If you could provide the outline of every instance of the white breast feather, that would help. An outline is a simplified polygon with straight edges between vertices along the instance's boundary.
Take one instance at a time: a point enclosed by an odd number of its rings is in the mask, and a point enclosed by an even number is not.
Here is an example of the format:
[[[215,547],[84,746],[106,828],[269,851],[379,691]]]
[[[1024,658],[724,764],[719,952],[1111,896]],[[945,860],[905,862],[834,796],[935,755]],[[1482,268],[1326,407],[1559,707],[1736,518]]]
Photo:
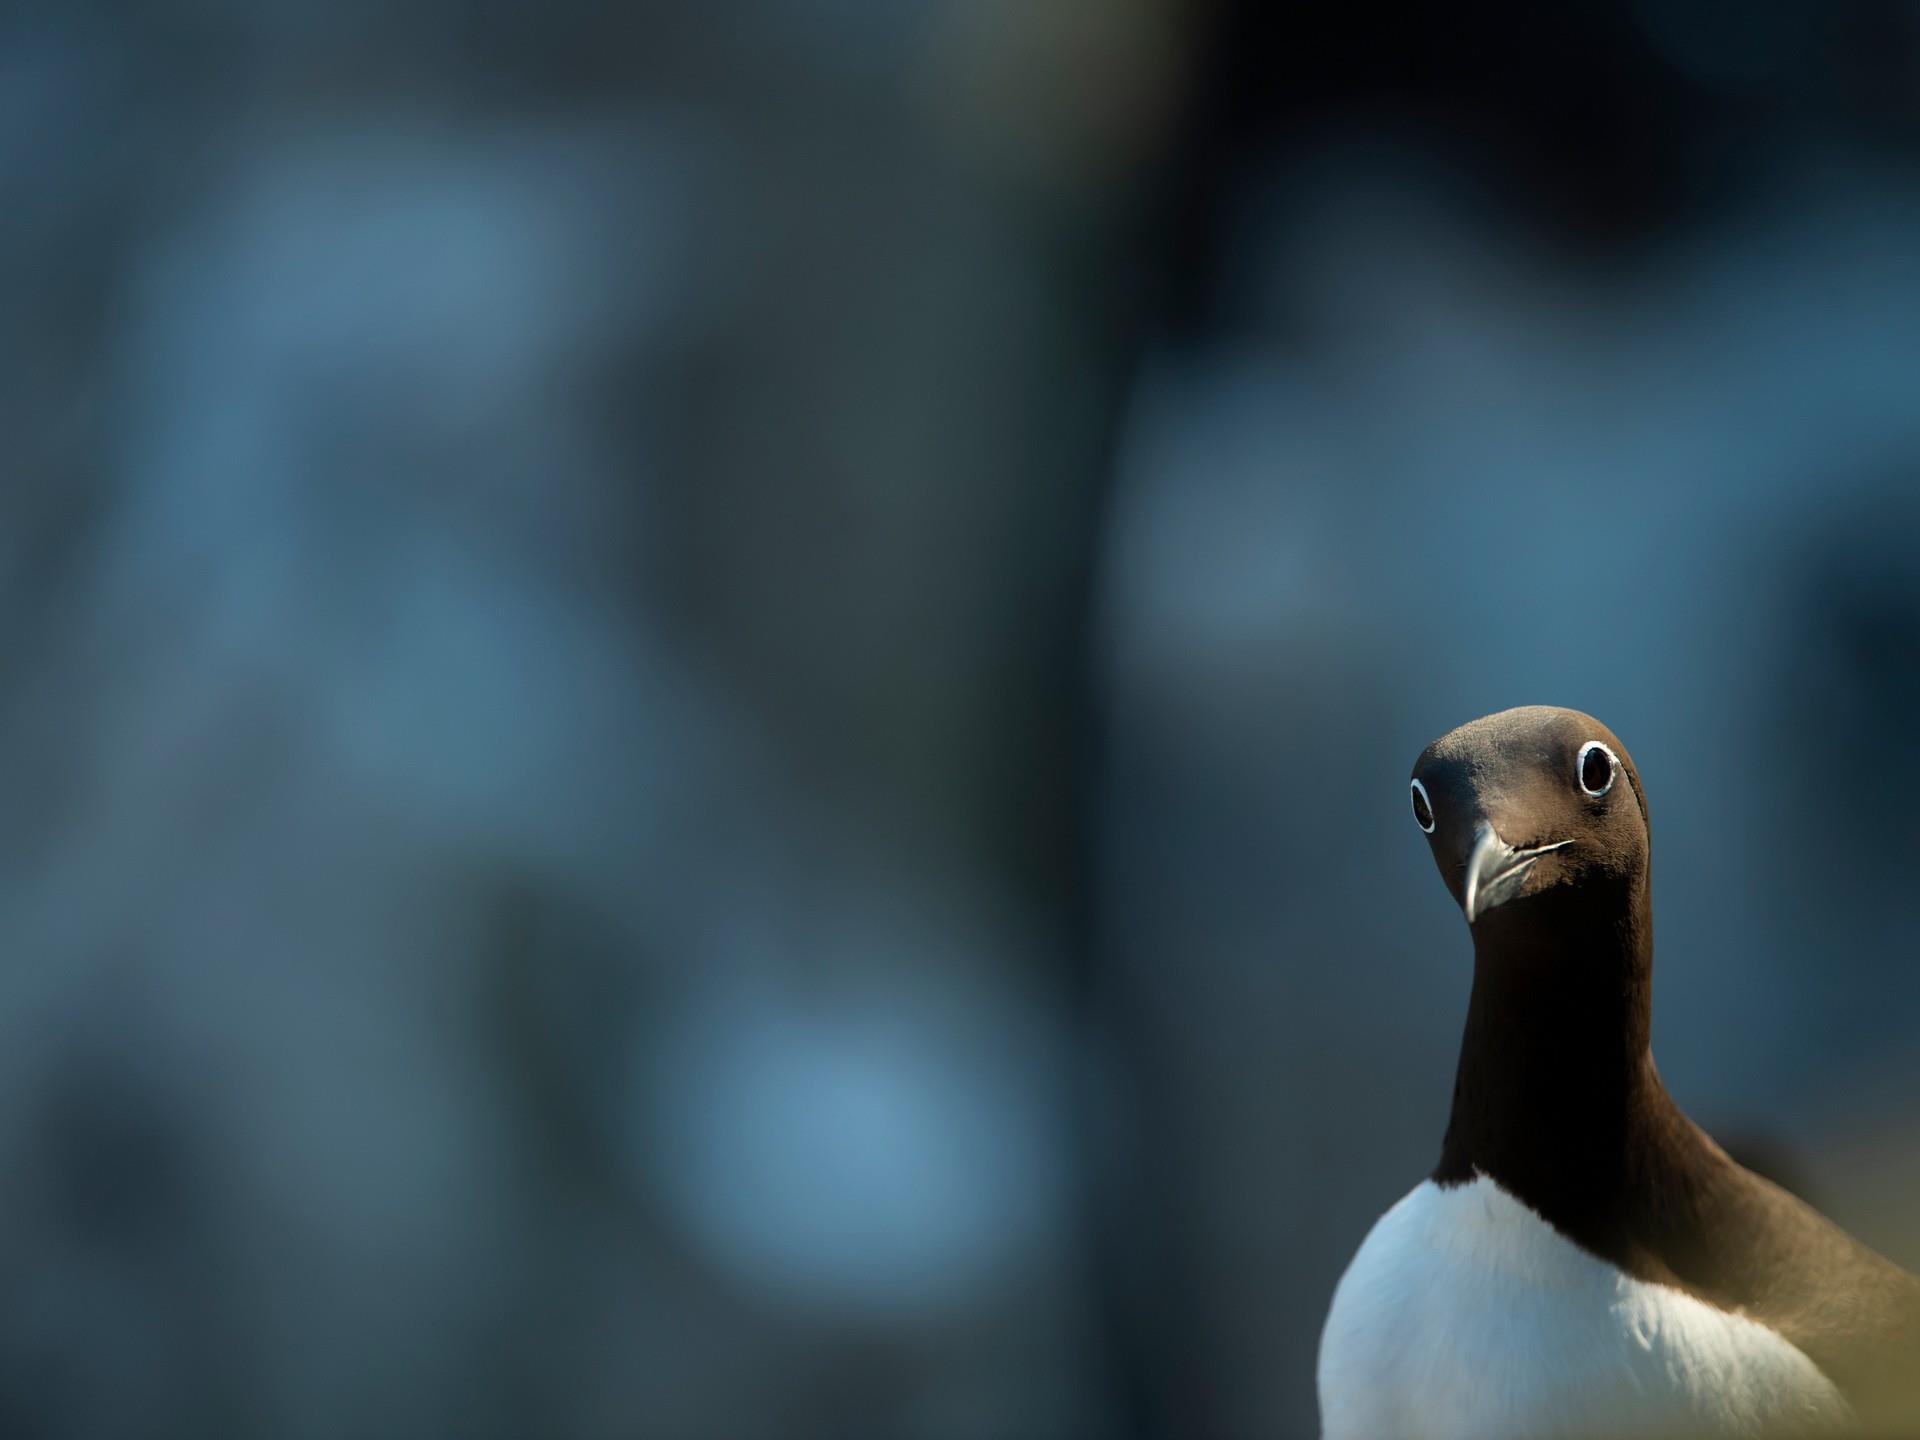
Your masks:
[[[1576,1246],[1486,1177],[1456,1187],[1420,1184],[1376,1223],[1337,1287],[1321,1340],[1318,1381],[1324,1440],[1426,1440],[1668,1435],[1751,1436],[1781,1427],[1798,1434],[1843,1426],[1851,1416],[1844,1398],[1807,1356],[1772,1329],[1671,1288],[1638,1282]]]

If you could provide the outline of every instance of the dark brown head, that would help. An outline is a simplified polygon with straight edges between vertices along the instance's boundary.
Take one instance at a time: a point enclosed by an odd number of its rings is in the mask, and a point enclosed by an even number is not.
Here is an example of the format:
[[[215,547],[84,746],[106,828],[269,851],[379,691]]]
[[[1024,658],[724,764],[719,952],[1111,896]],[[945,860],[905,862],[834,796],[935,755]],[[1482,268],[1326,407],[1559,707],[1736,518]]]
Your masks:
[[[1457,728],[1430,744],[1416,761],[1411,782],[1413,817],[1427,835],[1440,873],[1480,942],[1484,931],[1547,918],[1575,908],[1642,913],[1649,859],[1649,831],[1644,793],[1631,758],[1611,730],[1583,713],[1554,707],[1532,706],[1502,711]]]
[[[1443,879],[1468,918],[1475,969],[1448,1128],[1434,1178],[1444,1186],[1487,1174],[1597,1254],[1618,1238],[1608,1230],[1627,1134],[1661,1103],[1649,1049],[1652,939],[1648,886],[1648,826],[1639,777],[1617,736],[1590,716],[1556,707],[1524,707],[1485,717],[1444,735],[1421,754],[1412,777],[1413,816],[1427,835]]]

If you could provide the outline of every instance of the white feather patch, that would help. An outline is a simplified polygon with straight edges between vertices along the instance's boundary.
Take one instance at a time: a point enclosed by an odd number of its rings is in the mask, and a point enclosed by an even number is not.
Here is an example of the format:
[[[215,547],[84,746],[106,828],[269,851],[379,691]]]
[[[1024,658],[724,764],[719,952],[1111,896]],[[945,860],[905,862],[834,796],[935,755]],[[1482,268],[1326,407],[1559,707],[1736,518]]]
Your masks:
[[[1598,1436],[1753,1436],[1779,1429],[1800,1433],[1843,1427],[1851,1417],[1845,1399],[1809,1358],[1774,1330],[1671,1288],[1637,1281],[1578,1247],[1486,1177],[1445,1189],[1429,1181],[1414,1189],[1377,1222],[1337,1286],[1321,1340],[1317,1378],[1324,1440],[1514,1440]]]

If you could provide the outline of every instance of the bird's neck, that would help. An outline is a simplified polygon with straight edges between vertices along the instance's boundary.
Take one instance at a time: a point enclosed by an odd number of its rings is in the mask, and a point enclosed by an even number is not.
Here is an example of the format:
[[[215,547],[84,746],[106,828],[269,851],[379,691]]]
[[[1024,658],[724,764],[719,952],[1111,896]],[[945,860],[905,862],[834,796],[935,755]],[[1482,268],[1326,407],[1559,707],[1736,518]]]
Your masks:
[[[1649,1046],[1652,931],[1644,879],[1599,909],[1590,897],[1542,895],[1485,916],[1475,928],[1475,969],[1450,1118],[1435,1179],[1445,1186],[1484,1174],[1578,1240],[1605,1243],[1604,1230],[1652,1127],[1663,1126],[1671,1107],[1652,1062]]]

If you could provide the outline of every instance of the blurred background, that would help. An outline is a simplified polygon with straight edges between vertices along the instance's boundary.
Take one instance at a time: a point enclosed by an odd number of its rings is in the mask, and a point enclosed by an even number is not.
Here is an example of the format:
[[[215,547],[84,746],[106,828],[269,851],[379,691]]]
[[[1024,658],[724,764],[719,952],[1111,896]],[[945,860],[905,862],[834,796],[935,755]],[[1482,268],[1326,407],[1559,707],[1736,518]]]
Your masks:
[[[1591,709],[1631,745],[1651,794],[1659,940],[1655,1051],[1681,1103],[1888,1254],[1920,1265],[1920,978],[1911,905],[1920,575],[1920,5],[1875,0],[1316,8],[1158,0],[637,0],[25,2],[0,20],[0,918],[0,1432],[11,1437],[638,1437],[642,1440],[1017,1440],[1312,1436],[1314,1347],[1333,1283],[1368,1225],[1436,1160],[1471,969],[1468,940],[1407,811],[1406,773],[1422,744],[1474,715],[1533,701]]]

